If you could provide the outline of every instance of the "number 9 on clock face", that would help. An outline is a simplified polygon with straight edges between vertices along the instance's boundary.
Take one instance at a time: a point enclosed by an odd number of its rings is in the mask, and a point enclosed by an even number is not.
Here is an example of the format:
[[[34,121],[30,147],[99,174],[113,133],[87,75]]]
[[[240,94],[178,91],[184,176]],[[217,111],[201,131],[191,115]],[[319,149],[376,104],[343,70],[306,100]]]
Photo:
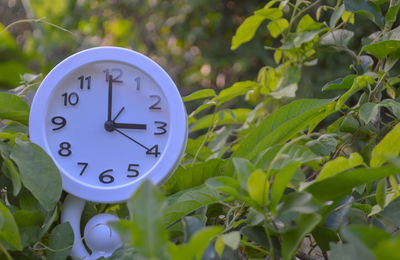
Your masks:
[[[187,134],[187,123],[185,110],[176,86],[164,70],[148,58],[131,50],[113,47],[99,47],[80,52],[68,58],[54,68],[41,84],[32,104],[30,119],[30,132],[31,140],[41,146],[51,156],[61,172],[63,180],[63,188],[68,192],[87,200],[107,203],[123,201],[129,198],[144,179],[149,179],[155,183],[163,182],[174,170],[179,163],[185,149]]]

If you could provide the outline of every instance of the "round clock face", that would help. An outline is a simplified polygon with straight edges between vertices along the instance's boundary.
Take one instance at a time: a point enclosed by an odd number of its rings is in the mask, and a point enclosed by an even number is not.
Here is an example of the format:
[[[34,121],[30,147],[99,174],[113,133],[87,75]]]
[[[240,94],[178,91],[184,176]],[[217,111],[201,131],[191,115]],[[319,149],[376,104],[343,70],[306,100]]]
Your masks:
[[[155,63],[148,58],[131,50],[112,47],[99,47],[80,52],[68,58],[54,68],[43,81],[33,101],[30,118],[30,139],[44,148],[53,159],[61,172],[63,180],[63,188],[74,195],[90,201],[109,203],[127,200],[144,179],[149,179],[155,183],[159,183],[167,178],[177,166],[185,148],[187,133],[186,113],[177,88],[167,74]]]

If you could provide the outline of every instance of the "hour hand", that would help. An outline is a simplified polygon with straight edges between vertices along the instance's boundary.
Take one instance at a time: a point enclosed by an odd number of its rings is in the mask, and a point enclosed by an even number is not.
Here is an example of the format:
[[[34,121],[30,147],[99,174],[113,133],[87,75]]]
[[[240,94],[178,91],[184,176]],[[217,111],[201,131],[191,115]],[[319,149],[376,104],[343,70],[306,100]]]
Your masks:
[[[147,125],[145,124],[138,124],[122,123],[114,123],[114,128],[125,129],[130,129],[145,130],[147,129]]]

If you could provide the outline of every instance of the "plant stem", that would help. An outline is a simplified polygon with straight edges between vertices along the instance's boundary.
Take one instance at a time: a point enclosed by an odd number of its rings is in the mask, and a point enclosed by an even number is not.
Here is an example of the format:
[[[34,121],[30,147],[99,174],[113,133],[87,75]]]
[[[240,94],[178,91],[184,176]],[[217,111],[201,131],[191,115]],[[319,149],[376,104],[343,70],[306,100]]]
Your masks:
[[[259,251],[269,256],[271,256],[271,253],[262,248],[256,246],[248,242],[246,242],[242,240],[241,243],[245,245],[246,246],[250,247]]]

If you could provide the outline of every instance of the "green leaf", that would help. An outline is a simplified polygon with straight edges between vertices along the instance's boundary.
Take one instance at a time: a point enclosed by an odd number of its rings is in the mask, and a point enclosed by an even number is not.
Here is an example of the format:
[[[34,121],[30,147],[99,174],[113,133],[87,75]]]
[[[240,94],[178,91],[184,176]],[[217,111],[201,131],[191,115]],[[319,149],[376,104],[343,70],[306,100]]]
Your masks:
[[[388,176],[399,173],[396,167],[390,165],[377,168],[363,168],[355,169],[340,173],[317,182],[313,183],[304,190],[314,195],[314,197],[321,201],[325,201],[337,199],[351,193],[352,189],[363,184],[369,183]]]
[[[384,209],[386,200],[386,179],[382,179],[377,182],[377,187],[375,196],[377,203],[380,207],[382,209]]]
[[[249,159],[253,159],[261,152],[270,146],[278,143],[287,141],[291,138],[298,132],[302,130],[316,117],[325,110],[326,105],[332,101],[330,100],[304,99],[294,101],[287,105],[281,108],[276,112],[264,119],[241,143],[237,150],[233,153],[232,157],[243,157]]]
[[[12,161],[8,160],[8,159],[3,157],[3,163],[1,169],[3,173],[7,175],[12,181],[13,187],[13,196],[17,196],[21,189],[22,185],[21,186],[21,181],[18,170]]]
[[[330,28],[334,28],[341,17],[344,11],[344,5],[342,4],[336,9],[335,9],[330,18],[329,22],[329,26]]]
[[[396,237],[387,239],[382,241],[378,241],[377,245],[373,250],[374,255],[375,253],[376,259],[395,259],[398,254],[398,249],[400,246],[400,237],[398,234]]]
[[[282,200],[282,204],[277,207],[277,211],[276,216],[279,217],[289,213],[293,213],[311,214],[316,212],[322,207],[322,203],[315,199],[311,194],[304,192],[292,192],[285,196]]]
[[[248,91],[253,89],[258,86],[256,82],[252,81],[240,81],[242,82],[237,82],[232,85],[231,87],[224,89],[219,93],[217,97],[216,97],[211,100],[219,105],[220,105],[239,96],[246,94]]]
[[[188,214],[199,208],[206,206],[206,205],[218,202],[226,198],[216,190],[209,187],[203,184],[199,186],[182,191],[176,193],[168,197],[166,201],[167,206],[163,211],[163,220],[164,226],[168,226],[172,224]]]
[[[163,213],[165,198],[154,184],[147,180],[145,180],[137,190],[133,196],[128,200],[127,205],[129,209],[131,220],[131,224],[132,244],[145,259],[164,259],[167,247],[168,237],[168,233],[164,227],[164,222]]]
[[[218,113],[223,119],[224,120],[219,120],[218,116],[214,116],[213,114],[209,114],[203,117],[194,123],[190,126],[190,132],[192,132],[203,129],[209,127],[215,123],[218,119],[217,125],[234,124],[241,124],[245,122],[247,115],[252,110],[248,109],[244,109],[238,108],[239,109],[225,110],[219,111]]]
[[[281,144],[275,145],[267,149],[261,153],[256,160],[256,167],[266,170],[271,169],[281,169],[290,164],[294,162],[299,162],[297,163],[302,164],[310,161],[322,159],[323,158],[315,154],[309,149],[306,147],[293,143],[289,145]]]
[[[333,176],[339,173],[349,169],[364,164],[363,159],[361,155],[357,153],[352,153],[348,159],[344,157],[338,157],[332,160],[327,162],[323,167],[321,171],[318,175],[316,179],[316,181],[321,181],[325,179]]]
[[[43,223],[44,217],[42,213],[38,211],[17,210],[13,214],[15,220],[19,228],[20,235],[21,239],[21,243],[23,248],[34,245],[39,239],[40,230]]]
[[[36,198],[44,209],[48,211],[52,210],[58,202],[61,196],[62,188],[61,176],[56,166],[48,155],[37,145],[33,143],[22,141],[16,138],[16,144],[9,157],[17,164],[19,170],[22,183]]]
[[[372,249],[376,247],[376,245],[390,237],[386,232],[376,227],[368,226],[351,225],[343,228],[340,233],[341,237],[346,241],[356,246],[358,250],[363,251],[368,251],[368,249]]]
[[[400,123],[399,123],[388,133],[387,133],[385,137],[376,145],[372,151],[370,165],[372,167],[379,167],[389,159],[392,158],[397,157],[400,152],[400,146],[392,144],[396,144],[400,142]]]
[[[356,77],[356,75],[351,74],[349,75],[348,75],[344,78],[339,78],[333,81],[329,82],[322,87],[322,91],[333,90],[348,89],[352,86],[353,82]]]
[[[53,250],[48,250],[48,260],[58,260],[67,259],[70,253],[72,246],[74,242],[74,234],[69,222],[68,222],[57,225],[51,232],[50,239],[49,248]]]
[[[318,154],[316,155],[328,156],[336,150],[337,142],[335,138],[331,135],[329,135],[323,134],[325,135],[321,135],[318,139],[312,140],[306,143],[306,147],[310,149],[313,153]]]
[[[359,116],[362,121],[366,124],[367,124],[374,119],[375,119],[378,114],[379,110],[379,105],[374,103],[365,103],[360,107]]]
[[[255,167],[249,160],[242,158],[232,158],[232,161],[235,168],[235,172],[238,180],[240,184],[240,188],[243,190],[247,190],[247,182],[248,178],[251,174],[253,172],[257,169]]]
[[[182,98],[183,101],[186,102],[192,101],[195,100],[207,98],[211,97],[215,97],[216,95],[215,91],[212,89],[204,89],[195,92],[189,95]]]
[[[168,249],[171,255],[173,260],[181,260],[192,259],[201,260],[203,253],[206,249],[211,240],[217,236],[217,235],[223,231],[223,228],[219,226],[209,226],[202,229],[197,232],[193,235],[188,243],[180,245],[176,245],[170,242]]]
[[[314,229],[317,224],[321,221],[322,217],[317,214],[301,214],[297,222],[297,228],[290,230],[283,234],[282,252],[282,256],[283,260],[290,260],[294,254],[297,248],[305,236]]]
[[[326,34],[322,39],[321,37],[320,44],[323,45],[330,45],[343,46],[347,46],[349,42],[354,35],[354,32],[348,30],[342,29],[336,29],[338,30],[331,31]]]
[[[255,12],[256,15],[260,15],[265,17],[266,19],[273,20],[280,19],[278,18],[282,17],[283,13],[279,8],[268,8],[271,7],[267,4],[263,9],[260,9],[256,11]]]
[[[386,56],[391,53],[397,52],[400,48],[400,26],[390,31],[383,34],[383,36],[376,41],[365,46],[364,46],[362,50],[370,53],[380,59],[385,57]]]
[[[242,44],[247,42],[251,40],[254,36],[257,30],[260,25],[267,17],[260,15],[255,14],[245,19],[243,23],[240,25],[232,39],[231,48],[231,50],[234,50],[241,46]]]
[[[7,119],[16,121],[21,123],[25,125],[28,125],[29,117],[29,107],[27,103],[25,102],[19,97],[15,95],[7,93],[0,93],[0,119]]]
[[[281,18],[281,19],[274,20],[268,23],[267,27],[272,37],[275,38],[277,37],[289,27],[289,23],[288,22],[285,18]]]
[[[278,205],[286,188],[293,176],[295,172],[299,167],[299,163],[292,163],[281,169],[275,177],[273,184],[271,186],[271,201],[269,206],[270,210],[273,214],[275,214],[277,205]]]
[[[346,101],[355,93],[364,88],[368,86],[368,84],[373,84],[375,81],[373,77],[369,75],[360,75],[362,76],[357,76],[354,80],[352,85],[350,89],[347,91],[341,96],[340,97],[336,104],[336,110],[340,110],[343,106]]]
[[[344,3],[346,11],[354,12],[362,15],[365,16],[376,24],[382,28],[384,24],[384,18],[381,13],[379,6],[372,2],[367,0],[344,0]]]
[[[258,169],[251,173],[251,174],[248,178],[247,185],[247,189],[249,194],[251,198],[257,202],[260,206],[265,206],[268,202],[269,188],[269,184],[268,177],[265,173],[265,172],[259,169]]]
[[[18,86],[20,81],[21,81],[20,75],[26,73],[30,71],[28,67],[27,68],[27,64],[22,61],[18,61],[11,58],[12,59],[0,62],[0,71],[2,72],[0,75],[0,83],[2,84],[6,84],[11,87],[16,87]],[[3,35],[1,35],[2,40],[3,42]],[[14,54],[11,51],[10,55]],[[7,50],[10,51],[10,49]],[[0,103],[2,102],[1,100]]]
[[[322,23],[315,22],[312,17],[308,14],[307,14],[303,16],[299,22],[296,28],[296,31],[297,33],[301,32],[314,31],[318,30],[322,27],[324,27],[324,24]]]
[[[202,184],[209,178],[220,175],[222,175],[221,169],[222,163],[222,159],[212,159],[207,161],[199,163],[195,163],[194,165],[188,165],[184,168],[180,166],[175,172],[162,187],[170,194],[181,190],[185,190]]]
[[[238,248],[240,244],[240,238],[241,240],[240,232],[238,231],[234,231],[221,235],[223,241],[225,245],[229,246],[230,248],[234,250],[238,249]]]
[[[10,245],[14,248],[18,250],[22,250],[20,234],[19,233],[18,227],[13,216],[10,212],[9,209],[0,202],[0,212],[3,218],[3,224],[0,230],[0,240],[5,242]]]
[[[400,8],[400,1],[396,0],[398,1],[391,1],[390,7],[385,16],[385,29],[391,29],[391,28],[395,21],[396,21],[398,12]]]

